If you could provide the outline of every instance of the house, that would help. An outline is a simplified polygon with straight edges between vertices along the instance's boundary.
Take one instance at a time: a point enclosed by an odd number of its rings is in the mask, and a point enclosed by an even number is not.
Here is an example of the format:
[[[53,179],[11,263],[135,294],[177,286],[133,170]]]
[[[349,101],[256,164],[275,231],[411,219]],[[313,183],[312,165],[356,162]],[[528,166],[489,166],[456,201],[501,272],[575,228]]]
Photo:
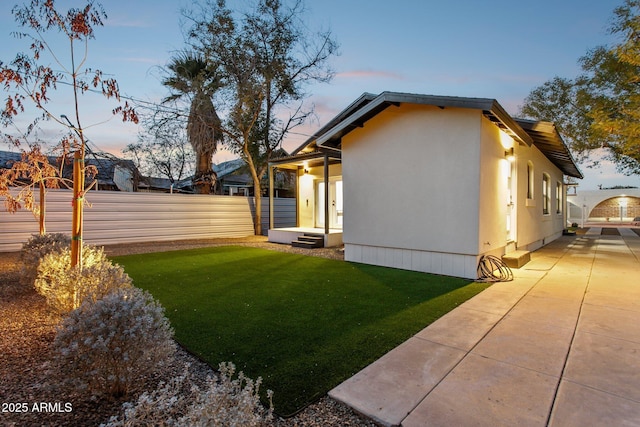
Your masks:
[[[561,137],[552,123],[514,119],[494,99],[439,96],[386,92],[377,95],[365,93],[334,118],[288,157],[270,163],[270,177],[276,169],[294,169],[298,177],[298,227],[286,229],[269,228],[269,241],[289,244],[307,232],[323,236],[325,245],[344,244],[345,260],[474,279],[480,258],[484,255],[500,256],[517,251],[532,251],[561,236],[566,222],[565,176],[583,178]]]
[[[172,182],[169,178],[141,176],[137,191],[143,192],[166,193],[193,193],[192,177]]]
[[[108,154],[96,155],[92,154],[92,156],[85,159],[86,166],[94,166],[98,173],[92,180],[87,180],[85,184],[87,187],[97,180],[93,189],[101,191],[120,191],[133,192],[138,190],[138,185],[140,178],[140,174],[133,161],[121,159]],[[11,168],[14,162],[22,160],[22,153],[18,152],[0,151],[0,169],[4,168],[7,169]],[[73,176],[72,156],[68,158],[63,166],[63,177],[71,180]],[[60,159],[55,156],[47,156],[48,160],[51,165],[60,165]]]
[[[254,196],[255,192],[253,179],[246,163],[243,159],[235,159],[212,166],[217,176],[216,189],[216,194],[244,196]],[[295,197],[295,175],[285,169],[276,174],[274,181],[274,197]],[[279,150],[273,154],[276,156],[289,156],[284,150]],[[262,187],[265,191],[267,187],[267,180],[263,179]]]

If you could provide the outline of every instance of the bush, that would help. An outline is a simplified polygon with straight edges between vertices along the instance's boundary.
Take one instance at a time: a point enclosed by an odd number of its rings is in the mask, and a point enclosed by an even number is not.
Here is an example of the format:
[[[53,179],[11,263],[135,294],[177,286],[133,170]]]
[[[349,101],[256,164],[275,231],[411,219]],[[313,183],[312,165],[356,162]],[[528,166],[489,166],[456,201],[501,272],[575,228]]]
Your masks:
[[[37,276],[37,268],[42,258],[46,255],[53,252],[57,252],[70,247],[71,240],[69,236],[62,233],[52,233],[41,235],[37,234],[30,237],[28,241],[24,243],[21,250],[20,257],[23,267],[21,274],[21,281],[26,285],[32,286]]]
[[[51,307],[61,313],[67,313],[79,307],[86,298],[95,301],[114,290],[126,287],[131,287],[132,281],[120,266],[112,264],[107,258],[102,248],[98,248],[91,246],[84,246],[82,253],[83,265],[81,269],[77,267],[71,268],[71,248],[65,248],[57,252],[49,253],[41,260],[37,270],[38,273],[34,283],[37,292],[44,296]]]
[[[154,372],[172,361],[175,350],[172,330],[168,321],[164,316],[164,309],[148,292],[132,287],[116,290],[97,301],[85,300],[79,308],[73,311],[64,319],[57,332],[54,343],[57,364],[61,369],[70,368],[69,377],[96,394],[106,393],[115,396],[121,396],[126,394],[133,382]]]
[[[266,426],[273,417],[273,407],[271,403],[272,391],[266,392],[271,404],[267,410],[259,401],[260,377],[255,382],[240,372],[234,380],[235,366],[231,363],[220,363],[218,379],[208,378],[203,390],[195,385],[190,378],[187,366],[183,375],[173,379],[151,393],[143,393],[135,404],[126,402],[123,406],[124,413],[121,420],[113,416],[106,426],[115,427],[157,425],[178,426]]]

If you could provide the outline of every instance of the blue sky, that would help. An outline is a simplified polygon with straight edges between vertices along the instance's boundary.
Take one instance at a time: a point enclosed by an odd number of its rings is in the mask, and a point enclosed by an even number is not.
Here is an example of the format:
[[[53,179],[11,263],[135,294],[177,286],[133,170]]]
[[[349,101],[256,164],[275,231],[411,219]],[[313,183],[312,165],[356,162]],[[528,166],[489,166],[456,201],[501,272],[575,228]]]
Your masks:
[[[612,41],[606,32],[614,8],[623,1],[581,0],[539,0],[535,2],[514,0],[494,0],[487,2],[472,0],[424,1],[406,0],[307,0],[306,22],[311,30],[330,29],[340,45],[340,54],[331,61],[337,74],[331,83],[306,88],[311,95],[307,102],[315,104],[318,119],[288,137],[285,148],[291,150],[363,92],[376,93],[387,90],[443,95],[494,98],[513,115],[530,91],[554,76],[573,77],[580,71],[577,61],[589,48]],[[101,70],[117,79],[123,94],[155,103],[168,94],[161,84],[161,67],[167,63],[172,54],[184,47],[180,24],[180,7],[191,3],[185,0],[102,0],[108,19],[90,43],[87,67]],[[89,129],[89,136],[99,149],[116,153],[128,143],[136,142],[138,127],[113,119]],[[16,39],[9,34],[17,29],[10,11],[15,1],[3,0],[0,5],[0,60],[8,62],[27,47],[24,41]],[[622,177],[606,166],[599,169],[582,168],[587,177],[580,188],[592,189],[599,185],[640,185],[640,177]],[[83,110],[84,124],[100,123],[110,118],[111,105],[87,99]],[[62,9],[82,4],[74,0],[56,0]],[[213,159],[218,162],[231,159],[233,155],[223,150]],[[68,114],[69,103],[60,98],[60,114]]]

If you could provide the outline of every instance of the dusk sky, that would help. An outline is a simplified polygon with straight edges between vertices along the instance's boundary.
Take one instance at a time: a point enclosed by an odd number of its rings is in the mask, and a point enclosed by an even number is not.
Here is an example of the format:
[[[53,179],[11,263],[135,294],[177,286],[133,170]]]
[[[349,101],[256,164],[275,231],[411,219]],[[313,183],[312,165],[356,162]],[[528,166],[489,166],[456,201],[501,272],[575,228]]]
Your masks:
[[[307,87],[308,103],[314,103],[318,119],[290,135],[283,147],[290,151],[364,92],[378,93],[386,90],[438,95],[495,98],[513,116],[530,91],[555,76],[573,77],[579,73],[578,59],[591,48],[613,41],[606,31],[613,16],[612,12],[623,0],[539,0],[535,1],[501,0],[484,1],[472,0],[424,1],[408,0],[307,0],[306,22],[311,30],[330,29],[340,46],[340,55],[330,61],[337,74],[331,83]],[[102,0],[108,18],[90,43],[87,66],[116,78],[124,95],[156,104],[169,93],[160,83],[163,75],[161,71],[173,54],[185,47],[180,26],[180,8],[192,2],[183,0]],[[122,147],[137,140],[138,127],[132,124],[123,124],[116,118],[109,120],[112,104],[87,99],[82,111],[84,125],[108,121],[88,129],[89,137],[99,149],[119,154]],[[27,51],[27,42],[12,37],[11,32],[18,30],[10,11],[16,1],[2,0],[0,7],[0,61],[10,62],[17,52]],[[598,169],[581,168],[586,177],[579,188],[584,190],[595,189],[599,185],[640,185],[640,177],[624,177],[605,165]],[[59,114],[71,115],[71,106],[62,93],[55,93],[53,100],[59,99]],[[56,0],[62,9],[84,4],[74,0]],[[233,159],[232,154],[222,150],[214,158],[215,163]]]

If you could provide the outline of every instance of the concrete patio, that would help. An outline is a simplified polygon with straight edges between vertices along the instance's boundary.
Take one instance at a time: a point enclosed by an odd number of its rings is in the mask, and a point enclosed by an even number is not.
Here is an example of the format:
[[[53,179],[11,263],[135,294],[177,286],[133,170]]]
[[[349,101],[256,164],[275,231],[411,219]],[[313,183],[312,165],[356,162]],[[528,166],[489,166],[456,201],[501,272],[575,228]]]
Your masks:
[[[619,236],[601,234],[601,228],[592,228],[583,236],[563,237],[533,253],[531,262],[514,271],[514,282],[497,283],[451,312],[331,391],[329,395],[384,426],[581,426],[592,425],[639,426],[640,421],[640,238],[631,229],[619,228]]]

